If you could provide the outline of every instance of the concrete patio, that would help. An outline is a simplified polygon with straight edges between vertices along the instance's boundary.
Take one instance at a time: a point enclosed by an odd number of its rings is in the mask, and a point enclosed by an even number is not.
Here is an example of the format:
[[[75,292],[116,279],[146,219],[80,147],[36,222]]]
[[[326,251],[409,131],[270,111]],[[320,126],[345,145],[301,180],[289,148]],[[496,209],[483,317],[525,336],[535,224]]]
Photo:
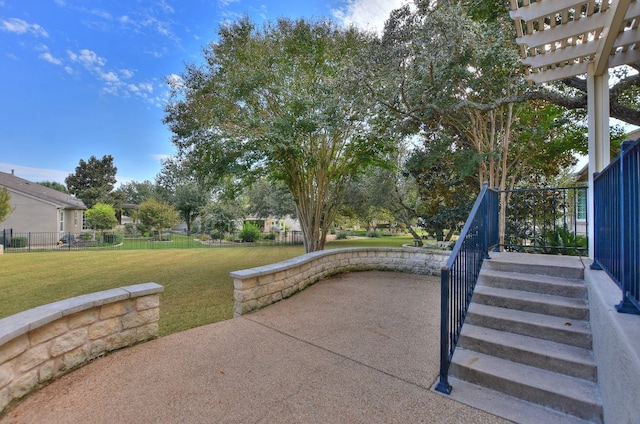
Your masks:
[[[368,271],[340,275],[324,280],[285,300],[249,315],[171,335],[108,355],[64,376],[26,398],[1,419],[0,423],[229,423],[501,423],[506,421],[430,391],[439,370],[439,278],[405,273]]]

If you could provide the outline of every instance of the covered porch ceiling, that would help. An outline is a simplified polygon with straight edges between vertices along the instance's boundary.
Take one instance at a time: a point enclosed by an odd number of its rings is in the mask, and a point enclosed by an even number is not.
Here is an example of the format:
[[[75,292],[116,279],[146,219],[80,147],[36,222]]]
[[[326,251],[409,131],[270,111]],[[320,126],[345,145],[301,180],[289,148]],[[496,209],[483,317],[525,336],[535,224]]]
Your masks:
[[[542,83],[587,74],[589,65],[593,65],[593,73],[597,76],[606,73],[609,68],[627,64],[640,63],[640,33],[639,29],[640,3],[635,0],[511,0],[511,16],[516,25],[517,37],[516,41],[520,48],[523,63],[526,67],[528,80],[537,83]]]

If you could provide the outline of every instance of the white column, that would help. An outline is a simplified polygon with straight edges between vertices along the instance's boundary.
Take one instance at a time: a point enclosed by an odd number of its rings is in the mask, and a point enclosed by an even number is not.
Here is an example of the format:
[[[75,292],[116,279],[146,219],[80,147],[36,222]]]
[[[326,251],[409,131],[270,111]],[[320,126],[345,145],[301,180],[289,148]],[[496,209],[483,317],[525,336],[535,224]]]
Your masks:
[[[587,86],[588,100],[587,104],[588,114],[588,152],[589,156],[588,171],[588,186],[589,184],[587,210],[589,222],[588,228],[589,248],[589,258],[594,259],[594,229],[593,174],[600,171],[610,163],[610,131],[609,120],[610,114],[609,103],[608,70],[600,75],[595,75],[595,66],[591,62],[588,67],[587,80]]]

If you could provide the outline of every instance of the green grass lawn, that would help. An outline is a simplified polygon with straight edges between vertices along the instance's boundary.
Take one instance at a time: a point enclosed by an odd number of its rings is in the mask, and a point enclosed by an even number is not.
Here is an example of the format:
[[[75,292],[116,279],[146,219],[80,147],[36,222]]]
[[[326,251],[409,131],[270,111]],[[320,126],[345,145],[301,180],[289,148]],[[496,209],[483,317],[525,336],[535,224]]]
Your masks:
[[[160,334],[164,335],[215,322],[232,318],[233,298],[233,283],[228,274],[233,271],[274,263],[303,254],[303,246],[243,246],[217,248],[84,251],[39,252],[27,253],[6,253],[0,256],[0,318],[37,306],[79,295],[138,283],[153,282],[163,285],[165,289],[161,296]],[[387,246],[396,247],[412,242],[412,238],[405,236],[332,241],[325,248],[373,246]]]

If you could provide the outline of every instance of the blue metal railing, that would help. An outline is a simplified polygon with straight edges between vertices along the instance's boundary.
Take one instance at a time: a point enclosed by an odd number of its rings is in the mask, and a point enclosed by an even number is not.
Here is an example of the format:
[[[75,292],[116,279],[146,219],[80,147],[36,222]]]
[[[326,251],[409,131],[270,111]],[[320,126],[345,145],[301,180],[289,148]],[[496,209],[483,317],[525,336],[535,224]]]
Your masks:
[[[446,265],[441,271],[441,330],[440,375],[436,390],[448,394],[452,391],[448,380],[448,369],[457,343],[483,260],[488,257],[488,251],[498,245],[498,215],[499,211],[498,192],[492,189],[485,183],[477,199]]]
[[[504,241],[500,244],[505,251],[532,253],[588,255],[588,248],[587,227],[588,223],[586,211],[588,190],[586,186],[546,188],[505,190],[506,200],[505,213],[506,217]]]
[[[616,307],[619,312],[640,314],[640,146],[640,139],[623,143],[619,157],[594,177],[594,268],[603,269],[622,290],[622,301]]]

